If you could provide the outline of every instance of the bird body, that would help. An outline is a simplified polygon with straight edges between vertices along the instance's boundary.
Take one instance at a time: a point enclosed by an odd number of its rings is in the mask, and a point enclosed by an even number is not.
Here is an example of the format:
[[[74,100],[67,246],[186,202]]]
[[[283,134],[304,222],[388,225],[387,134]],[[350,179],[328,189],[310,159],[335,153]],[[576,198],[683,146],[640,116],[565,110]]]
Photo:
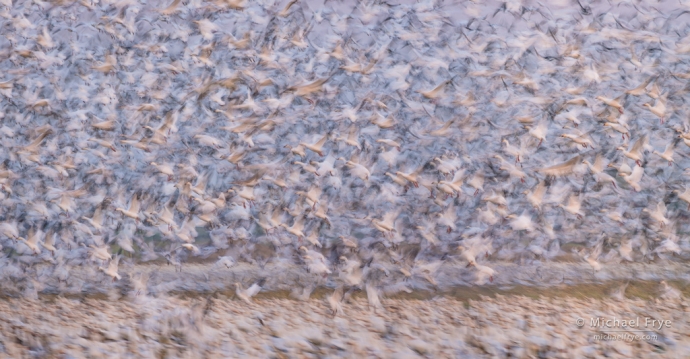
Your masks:
[[[18,238],[35,254],[41,253],[40,252],[40,245],[42,241],[41,241],[39,237],[41,233],[40,231],[37,231],[33,229],[29,231],[29,234],[27,239],[20,237]]]
[[[690,210],[690,188],[686,187],[685,191],[682,193],[679,192],[681,191],[675,190],[674,193],[678,194],[678,198],[687,203],[688,203],[688,207]]]
[[[511,228],[515,231],[525,230],[531,233],[535,229],[530,216],[524,213],[519,216],[513,215],[508,216],[508,218],[513,220],[510,223]]]
[[[635,167],[630,174],[620,174],[629,185],[637,192],[641,192],[641,187],[640,182],[644,173],[644,168],[639,166],[635,166]]]
[[[564,210],[581,218],[581,217],[585,216],[581,209],[581,202],[579,198],[575,194],[571,194],[568,199],[568,201],[567,205],[560,205],[558,206],[564,209]]]
[[[543,201],[543,198],[546,192],[546,187],[544,182],[540,181],[535,188],[531,191],[525,191],[526,196],[527,200],[531,203],[533,207],[540,209]]]
[[[110,260],[110,261],[107,268],[99,267],[98,269],[113,279],[113,281],[122,279],[121,278],[121,276],[118,272],[118,266],[120,258],[121,257],[117,256],[114,259]]]
[[[640,137],[633,145],[629,151],[626,151],[625,147],[617,147],[618,150],[622,151],[623,155],[635,161],[640,167],[644,158],[644,151],[649,147],[648,142],[648,138],[645,136]]]
[[[303,232],[304,226],[304,216],[299,216],[301,217],[296,218],[292,226],[288,227],[285,223],[281,223],[280,226],[286,229],[286,231],[293,235],[297,236],[300,241],[305,235]]]
[[[252,298],[261,291],[261,287],[258,282],[253,284],[247,289],[243,289],[241,283],[235,283],[236,290],[235,292],[236,296],[248,304],[252,302]]]
[[[668,218],[666,218],[666,214],[667,208],[663,201],[659,201],[657,205],[654,210],[650,210],[645,208],[643,211],[649,213],[650,217],[663,226],[668,225],[670,222]]]
[[[598,96],[595,98],[601,101],[606,105],[614,108],[618,110],[621,114],[624,113],[624,109],[621,103],[615,99],[611,99],[603,96]]]
[[[662,153],[659,152],[655,150],[652,153],[657,155],[663,159],[668,162],[668,163],[670,167],[673,162],[675,162],[673,158],[674,153],[674,149],[675,147],[673,143],[669,143],[665,148],[664,152]]]
[[[667,108],[666,107],[665,99],[659,98],[656,101],[654,106],[653,106],[649,104],[644,104],[644,108],[645,107],[653,114],[659,117],[661,123],[663,124],[666,113]]]
[[[312,144],[301,142],[300,145],[301,146],[314,152],[320,155],[320,156],[324,156],[323,149],[323,147],[326,142],[328,138],[328,135],[324,135],[320,140],[313,144]]]
[[[138,220],[139,220],[140,216],[139,210],[140,208],[139,201],[136,195],[134,195],[130,201],[130,205],[128,209],[121,208],[119,207],[115,210],[120,212],[124,215],[133,219]]]
[[[456,172],[452,180],[453,181],[439,181],[439,184],[447,186],[454,192],[459,196],[459,195],[461,191],[461,187],[464,180],[464,171],[460,171]]]
[[[576,156],[565,162],[548,167],[539,169],[537,171],[541,172],[549,176],[566,176],[572,174],[576,165],[580,164],[580,156]]]
[[[616,182],[615,178],[604,172],[604,163],[603,157],[599,154],[595,157],[595,161],[593,165],[585,159],[583,163],[587,165],[594,176],[597,182],[602,183],[611,183],[616,188]]]

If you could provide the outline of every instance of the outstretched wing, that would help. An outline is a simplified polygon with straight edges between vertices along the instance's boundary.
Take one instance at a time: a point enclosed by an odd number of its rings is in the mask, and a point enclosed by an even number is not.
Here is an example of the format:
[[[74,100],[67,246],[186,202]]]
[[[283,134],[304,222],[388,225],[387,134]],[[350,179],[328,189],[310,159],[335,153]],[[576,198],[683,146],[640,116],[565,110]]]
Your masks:
[[[536,170],[550,176],[566,176],[572,173],[575,166],[580,162],[581,156],[579,155],[563,163],[552,166]]]
[[[594,169],[599,172],[603,171],[604,167],[604,160],[602,155],[601,154],[597,154],[593,165]]]
[[[138,213],[140,208],[140,206],[137,194],[134,194],[132,197],[130,204],[129,211],[134,213]]]

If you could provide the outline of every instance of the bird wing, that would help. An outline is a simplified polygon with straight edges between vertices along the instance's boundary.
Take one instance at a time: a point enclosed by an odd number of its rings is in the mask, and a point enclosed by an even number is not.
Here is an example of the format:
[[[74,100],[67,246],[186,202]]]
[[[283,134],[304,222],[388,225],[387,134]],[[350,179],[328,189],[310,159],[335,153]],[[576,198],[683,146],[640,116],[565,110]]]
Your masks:
[[[669,156],[673,154],[674,153],[674,149],[675,147],[673,142],[667,145],[664,151],[664,155],[667,156]]]
[[[547,175],[556,176],[563,176],[568,175],[572,173],[573,169],[580,161],[580,154],[567,161],[563,163],[549,167],[536,170]]]
[[[410,174],[410,176],[414,178],[416,176],[417,176],[422,173],[426,164],[427,163],[425,163],[420,166],[420,167]]]
[[[641,152],[648,142],[648,139],[646,135],[644,135],[638,139],[633,146],[630,152]]]
[[[639,166],[635,166],[635,167],[632,171],[632,172],[628,177],[627,175],[628,182],[635,182],[635,183],[640,181],[644,172],[644,168]]]
[[[197,181],[194,187],[203,192],[205,192],[207,181],[208,183],[208,180],[210,172],[206,172],[200,176]]]
[[[296,219],[292,227],[294,230],[298,231],[302,231],[304,228],[304,216],[302,215]]]
[[[357,128],[354,126],[352,126],[349,131],[348,136],[348,141],[350,141],[357,142],[358,132],[357,133]]]
[[[603,171],[604,167],[604,160],[602,155],[601,154],[597,154],[597,155],[594,162],[593,167],[597,172],[599,172]]]
[[[463,169],[457,170],[453,178],[452,182],[457,185],[461,184],[462,181],[464,176],[465,170]]]
[[[533,191],[533,196],[537,198],[543,198],[543,197],[546,192],[546,188],[545,183],[544,181],[540,181]]]
[[[117,272],[118,268],[119,260],[120,260],[120,256],[119,255],[114,258],[114,259],[110,261],[108,268],[109,271],[112,271]]]
[[[40,137],[37,138],[31,143],[24,148],[28,151],[35,151],[37,148],[47,136],[53,132],[52,129],[47,129],[38,136]]]
[[[98,206],[95,211],[92,217],[92,222],[96,223],[101,224],[103,220],[103,213],[100,206]]]
[[[55,237],[54,239],[55,233],[50,233],[45,236],[44,245],[45,246],[49,246],[54,244]]]
[[[621,106],[625,106],[624,101],[626,97],[626,95],[624,92],[623,94],[613,100],[616,102]]]
[[[271,220],[273,224],[277,224],[282,222],[282,216],[283,210],[278,206],[276,206],[276,207],[272,213],[271,218]]]
[[[471,181],[471,183],[475,184],[481,187],[483,185],[484,181],[484,176],[482,172],[478,171],[477,173],[476,171]]]
[[[392,227],[394,227],[394,223],[397,218],[399,214],[399,212],[389,212],[383,216],[383,218],[382,223],[387,226]]]
[[[457,217],[455,209],[455,207],[451,206],[450,206],[443,212],[442,216],[445,220],[446,219],[451,222],[454,222]]]
[[[138,213],[140,208],[139,200],[138,199],[136,193],[134,196],[133,194],[131,201],[130,206],[128,210],[129,211],[134,213]]]
[[[320,148],[323,147],[323,146],[327,140],[328,136],[328,134],[327,134],[323,136],[318,142],[314,144],[314,147]]]
[[[38,236],[36,230],[32,228],[29,232],[27,237],[26,242],[32,244],[37,244],[38,240]]]
[[[248,179],[243,181],[235,182],[233,183],[235,184],[243,186],[247,186],[252,187],[258,184],[258,183],[261,179],[263,177],[263,173],[257,173],[252,176],[252,177]]]
[[[252,297],[259,293],[260,292],[262,288],[256,283],[253,284],[253,285],[248,288],[245,292],[248,295],[246,296]]]

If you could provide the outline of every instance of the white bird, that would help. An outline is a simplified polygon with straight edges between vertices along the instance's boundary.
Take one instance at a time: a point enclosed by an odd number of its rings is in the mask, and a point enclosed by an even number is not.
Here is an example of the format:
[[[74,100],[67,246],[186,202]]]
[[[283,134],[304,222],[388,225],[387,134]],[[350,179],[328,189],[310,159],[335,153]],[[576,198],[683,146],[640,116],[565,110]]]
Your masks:
[[[607,98],[603,96],[598,96],[595,98],[601,101],[608,106],[612,107],[616,109],[622,114],[624,113],[624,109],[622,104],[618,101],[614,99]]]
[[[512,145],[511,145],[507,139],[503,139],[502,141],[505,145],[505,152],[515,157],[516,159],[516,163],[521,161],[520,157],[523,156],[523,160],[525,159],[524,156],[528,153],[527,148],[522,143],[520,147],[516,147]]]
[[[525,182],[524,178],[526,177],[526,173],[519,169],[514,165],[504,160],[501,156],[497,155],[493,157],[499,159],[502,163],[500,167],[498,168],[501,170],[507,171],[510,175],[512,177],[516,177],[520,179],[520,181],[524,183]]]
[[[654,253],[660,254],[661,253],[673,253],[677,255],[680,255],[682,251],[681,247],[673,240],[670,238],[668,238],[664,240],[654,249]]]
[[[112,256],[109,251],[109,246],[105,245],[98,247],[94,245],[88,245],[91,249],[90,254],[92,258],[96,258],[102,260],[102,261],[109,260],[113,257]]]
[[[346,138],[341,137],[337,137],[335,138],[336,140],[345,142],[348,145],[355,147],[359,150],[361,151],[362,148],[359,139],[359,134],[356,127],[352,126],[350,129]]]
[[[481,199],[484,201],[490,202],[499,206],[503,206],[503,207],[507,206],[507,201],[503,195],[497,194],[493,189],[491,193],[492,194],[486,195]]]
[[[139,210],[140,208],[139,201],[136,194],[131,197],[130,205],[128,209],[117,207],[116,210],[120,212],[124,215],[139,221],[140,215]]]
[[[194,244],[188,243],[184,243],[180,245],[182,246],[181,247],[186,249],[195,254],[196,254],[200,253],[200,249],[196,246]]]
[[[674,190],[673,192],[677,194],[678,194],[678,198],[682,200],[687,203],[688,203],[688,210],[690,210],[690,188],[686,187],[684,192],[682,193],[681,194],[679,190]]]
[[[654,106],[651,105],[647,103],[643,105],[644,107],[648,108],[650,112],[659,117],[660,123],[663,124],[666,113],[667,108],[666,106],[666,102],[665,98],[661,97],[659,97],[656,101]]]
[[[433,230],[433,226],[432,226],[428,223],[424,223],[424,225],[420,226],[416,226],[416,227],[420,232],[423,238],[426,239],[429,244],[434,246],[438,245],[439,241],[438,237],[436,235]]]
[[[595,159],[595,161],[593,165],[586,160],[583,161],[589,168],[594,176],[595,180],[599,183],[611,183],[615,187],[617,187],[615,178],[604,172],[604,160],[602,155],[598,154]]]
[[[436,167],[442,174],[447,175],[452,173],[458,170],[463,165],[460,159],[456,157],[454,158],[448,158],[443,156],[441,157],[436,157],[433,161],[437,163]]]
[[[248,304],[252,302],[252,298],[261,291],[262,287],[261,288],[260,282],[256,282],[249,287],[245,291],[242,287],[240,283],[235,283],[236,290],[235,292],[236,296]]]
[[[174,173],[173,166],[169,164],[158,164],[155,162],[151,162],[150,165],[154,167],[159,172],[163,174],[168,176],[168,180],[170,181],[173,179]]]
[[[113,281],[122,279],[120,274],[118,274],[118,266],[120,258],[120,256],[117,256],[109,262],[107,269],[99,266],[99,270],[103,272],[107,275],[113,278]]]
[[[545,122],[541,122],[537,125],[532,127],[528,127],[529,129],[528,133],[532,136],[539,140],[537,147],[539,147],[546,138],[546,134],[548,133],[548,124]]]
[[[644,158],[644,151],[649,148],[647,135],[644,135],[635,142],[630,150],[626,151],[625,147],[621,146],[616,149],[623,151],[623,155],[635,161],[638,166],[642,166],[642,161]]]
[[[618,174],[623,177],[626,182],[637,192],[641,191],[641,187],[640,182],[644,173],[644,168],[639,166],[635,166],[635,167],[629,175],[622,173],[624,174]]]
[[[103,213],[100,206],[98,207],[97,207],[92,217],[92,218],[83,217],[83,216],[80,218],[86,221],[95,229],[100,233],[103,231],[104,227],[104,218]]]
[[[578,195],[577,195],[573,193],[569,196],[567,205],[565,205],[559,204],[559,207],[570,213],[575,215],[579,218],[583,218],[585,214],[581,211],[581,201]]]
[[[353,153],[350,160],[346,160],[342,157],[338,158],[338,160],[344,161],[349,170],[351,174],[363,180],[364,181],[368,181],[371,175],[372,169],[368,168],[359,161],[359,154]]]
[[[334,291],[328,298],[328,301],[334,316],[337,316],[338,314],[342,314],[342,306],[341,301],[343,297],[343,286],[338,286]]]
[[[563,134],[559,137],[570,139],[572,142],[585,148],[593,148],[593,141],[590,136],[586,133],[581,132],[577,131],[574,133],[569,133]]]
[[[323,246],[322,245],[319,240],[318,233],[315,229],[310,236],[305,237],[305,238],[307,241],[308,242],[316,247],[320,248]]]
[[[327,264],[323,260],[319,259],[315,259],[308,255],[302,257],[307,264],[307,268],[308,272],[313,274],[326,276],[328,274],[332,273]]]
[[[546,192],[546,187],[544,181],[540,181],[535,188],[531,191],[526,191],[522,193],[526,195],[527,200],[531,203],[534,208],[540,209],[543,201],[544,196]]]
[[[0,233],[4,235],[6,237],[12,239],[18,240],[19,238],[19,234],[17,224],[16,222],[3,222],[1,223],[0,224]]]
[[[43,242],[41,242],[41,245],[48,250],[54,255],[56,250],[57,250],[55,246],[54,245],[56,233],[51,233],[51,234],[46,236],[46,240]]]
[[[627,163],[623,162],[618,167],[613,163],[608,164],[607,167],[616,169],[618,175],[624,175],[622,174],[628,175],[632,173],[632,169]]]
[[[468,180],[467,183],[469,185],[475,189],[474,195],[476,196],[480,191],[483,191],[484,180],[484,176],[482,172],[481,171],[477,171],[473,176],[473,177]]]
[[[493,282],[495,276],[497,272],[494,269],[487,266],[481,265],[475,262],[472,262],[471,265],[477,269],[477,280],[475,284],[481,285],[486,283],[486,278],[489,277],[489,282]]]
[[[459,197],[461,191],[461,187],[464,180],[464,171],[461,170],[456,172],[452,180],[453,181],[439,181],[439,185],[442,185],[446,186],[451,189],[452,192],[456,193],[457,197]]]
[[[668,162],[668,166],[671,166],[673,162],[675,162],[673,158],[674,153],[674,149],[675,147],[673,143],[669,143],[665,148],[664,152],[662,153],[659,152],[655,150],[652,152]]]
[[[666,216],[667,209],[665,204],[663,201],[659,201],[654,210],[651,211],[646,208],[642,211],[649,214],[652,219],[661,224],[662,227],[668,225],[670,221]]]
[[[303,237],[305,237],[303,230],[305,226],[304,223],[304,216],[302,215],[295,219],[294,224],[290,227],[289,227],[284,223],[280,223],[280,225],[279,226],[284,228],[290,233],[298,237],[298,240],[301,241]]]
[[[455,207],[451,205],[443,212],[438,214],[437,219],[437,225],[443,226],[447,228],[446,232],[449,233],[456,229],[456,222],[457,216]]]
[[[511,228],[515,231],[525,230],[529,232],[534,231],[534,226],[531,217],[526,213],[524,213],[519,216],[513,214],[508,216],[507,218],[512,220],[510,223]]]
[[[28,235],[28,239],[23,238],[19,236],[19,240],[20,240],[36,254],[40,253],[40,248],[39,244],[42,242],[39,237],[43,233],[39,230],[36,230],[32,228],[29,232]]]
[[[230,268],[234,266],[236,262],[235,261],[231,256],[221,256],[216,263],[217,266],[222,266],[226,268]]]
[[[319,154],[320,156],[324,156],[323,151],[323,147],[326,142],[328,138],[328,135],[324,135],[320,140],[313,144],[309,144],[302,141],[299,145],[314,152]]]

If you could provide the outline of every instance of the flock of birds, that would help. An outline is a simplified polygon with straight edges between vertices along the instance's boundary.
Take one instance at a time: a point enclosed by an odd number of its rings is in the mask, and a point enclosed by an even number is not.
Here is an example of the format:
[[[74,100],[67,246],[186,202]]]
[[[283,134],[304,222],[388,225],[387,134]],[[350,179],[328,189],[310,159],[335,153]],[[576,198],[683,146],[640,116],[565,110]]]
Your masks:
[[[268,0],[173,1],[169,4],[133,1],[2,1],[0,21],[5,38],[0,41],[0,235],[3,281],[36,275],[33,265],[47,262],[66,281],[73,265],[92,266],[114,281],[124,277],[118,267],[122,258],[144,262],[163,258],[179,267],[190,258],[216,256],[219,264],[284,262],[302,266],[317,282],[330,279],[339,283],[331,301],[335,312],[347,288],[364,288],[373,305],[379,307],[377,278],[399,276],[400,282],[388,291],[410,290],[405,281],[416,277],[436,286],[435,273],[446,261],[457,261],[477,272],[477,284],[491,283],[496,275],[490,261],[548,260],[571,252],[599,269],[603,263],[683,257],[689,247],[683,233],[690,197],[685,179],[690,130],[686,119],[690,44],[686,9],[664,12],[643,4],[619,2],[598,13],[580,1],[563,17],[545,7],[508,1],[489,11],[469,1],[462,4],[464,18],[444,13],[444,1],[425,1],[399,6],[380,1],[361,2],[341,12],[330,8],[348,5],[327,3],[316,9],[298,0],[278,4]],[[238,297],[249,300],[262,286],[236,284]],[[195,242],[202,228],[211,236],[208,245]]]

